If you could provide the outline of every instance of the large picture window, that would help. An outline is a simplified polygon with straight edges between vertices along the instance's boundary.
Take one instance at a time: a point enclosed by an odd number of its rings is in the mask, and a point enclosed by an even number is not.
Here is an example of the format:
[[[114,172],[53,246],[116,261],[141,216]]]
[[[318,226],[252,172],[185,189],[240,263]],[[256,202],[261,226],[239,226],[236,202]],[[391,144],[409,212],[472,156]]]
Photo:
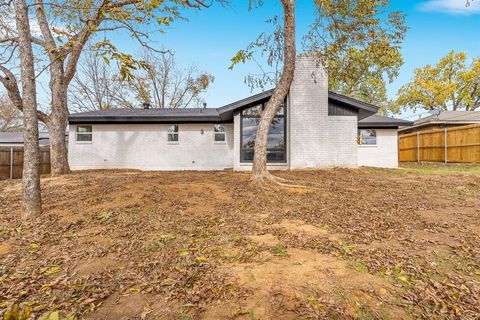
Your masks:
[[[241,137],[240,146],[241,144],[240,156],[241,162],[248,163],[253,162],[254,152],[254,148],[257,130],[261,115],[264,108],[264,104],[260,104],[247,109],[246,109],[241,112]],[[286,163],[286,108],[284,104],[278,112],[270,126],[267,141],[267,161],[270,163]]]

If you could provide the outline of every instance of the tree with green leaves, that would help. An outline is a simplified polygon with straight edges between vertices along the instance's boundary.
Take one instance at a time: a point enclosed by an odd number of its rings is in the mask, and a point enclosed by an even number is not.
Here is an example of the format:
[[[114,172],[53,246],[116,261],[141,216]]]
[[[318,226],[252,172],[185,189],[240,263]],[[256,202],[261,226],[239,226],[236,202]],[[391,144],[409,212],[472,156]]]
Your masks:
[[[437,109],[446,110],[461,110],[472,111],[480,108],[480,57],[473,59],[471,63],[467,63],[467,54],[463,52],[457,53],[452,50],[448,55],[440,59],[438,63],[434,65],[427,64],[426,66],[415,69],[412,80],[400,88],[396,102],[399,107],[408,108],[414,110],[420,109],[431,110]]]
[[[399,110],[392,109],[393,104],[388,100],[386,87],[387,83],[392,83],[398,75],[403,62],[400,49],[406,33],[408,29],[405,24],[405,15],[398,11],[389,11],[389,0],[366,0],[353,2],[348,0],[337,0],[335,1],[315,1],[316,7],[316,18],[310,30],[303,38],[304,51],[312,52],[326,61],[325,65],[328,70],[329,90],[343,94],[381,107],[383,112],[387,110],[395,112]]]
[[[314,0],[315,8],[315,20],[307,34],[302,37],[303,54],[316,56],[318,61],[328,70],[331,81],[331,89],[361,99],[387,106],[386,89],[386,81],[392,81],[396,77],[403,62],[399,51],[406,31],[405,16],[399,11],[388,12],[389,0],[364,0],[360,1],[342,0]],[[268,85],[275,85],[275,90],[262,115],[256,137],[252,181],[277,180],[267,172],[266,159],[266,142],[269,126],[275,113],[283,102],[292,82],[296,56],[295,37],[294,0],[287,4],[282,0],[284,15],[283,21],[276,16],[269,21],[273,26],[273,31],[262,34],[244,49],[237,52],[232,59],[232,68],[237,64],[252,60],[256,62],[260,69],[260,74],[246,76],[246,82],[252,88],[263,88]],[[251,5],[260,3],[252,1]]]
[[[88,42],[107,60],[116,60],[119,65],[119,73],[124,78],[132,78],[132,70],[144,67],[143,62],[136,60],[132,55],[119,51],[109,40],[95,38],[100,32],[104,37],[108,33],[125,33],[142,46],[149,47],[149,32],[145,32],[142,26],[157,24],[157,33],[181,16],[181,8],[194,8],[198,9],[211,5],[201,0],[175,0],[169,1],[147,0],[94,0],[90,1],[68,0],[54,0],[46,2],[42,0],[32,0],[27,6],[35,17],[37,32],[31,35],[30,40],[39,56],[44,57],[46,64],[42,67],[38,56],[35,63],[38,70],[37,77],[44,72],[49,72],[49,86],[51,97],[49,114],[37,109],[37,116],[50,130],[52,175],[64,174],[70,172],[65,137],[68,114],[68,88],[77,70],[78,61]],[[6,88],[19,111],[24,108],[19,98],[20,91],[14,73],[19,35],[7,18],[15,16],[10,5],[11,0],[0,6],[0,44],[3,49],[0,58],[0,62],[5,69],[3,78],[8,78],[9,82]]]

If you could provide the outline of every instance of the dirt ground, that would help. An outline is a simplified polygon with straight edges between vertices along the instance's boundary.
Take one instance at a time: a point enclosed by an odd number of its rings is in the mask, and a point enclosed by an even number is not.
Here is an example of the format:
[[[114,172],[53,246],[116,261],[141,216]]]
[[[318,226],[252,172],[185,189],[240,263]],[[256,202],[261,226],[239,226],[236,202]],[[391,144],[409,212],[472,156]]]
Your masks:
[[[397,170],[375,169],[338,169],[280,172],[274,174],[308,186],[304,188],[272,188],[267,190],[251,188],[248,173],[226,172],[180,172],[86,171],[56,178],[42,178],[44,214],[26,223],[20,220],[20,181],[0,180],[0,316],[22,319],[43,317],[47,319],[393,319],[478,319],[480,312],[480,167],[411,165]]]

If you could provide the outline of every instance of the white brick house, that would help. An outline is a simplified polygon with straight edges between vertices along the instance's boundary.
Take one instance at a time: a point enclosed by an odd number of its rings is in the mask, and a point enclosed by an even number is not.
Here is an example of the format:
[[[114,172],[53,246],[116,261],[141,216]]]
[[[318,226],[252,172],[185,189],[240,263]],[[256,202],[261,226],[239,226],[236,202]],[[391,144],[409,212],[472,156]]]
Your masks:
[[[69,159],[72,169],[124,168],[148,170],[220,170],[232,168],[236,170],[250,170],[256,130],[261,110],[274,91],[270,90],[216,109],[211,108],[181,109],[115,109],[72,114],[69,118]],[[397,147],[397,130],[399,126],[410,126],[410,122],[375,115],[377,107],[348,97],[329,92],[327,73],[310,57],[300,57],[297,62],[294,80],[284,106],[279,112],[271,126],[268,141],[268,162],[271,169],[292,169],[340,166],[352,167],[361,166],[398,167]]]

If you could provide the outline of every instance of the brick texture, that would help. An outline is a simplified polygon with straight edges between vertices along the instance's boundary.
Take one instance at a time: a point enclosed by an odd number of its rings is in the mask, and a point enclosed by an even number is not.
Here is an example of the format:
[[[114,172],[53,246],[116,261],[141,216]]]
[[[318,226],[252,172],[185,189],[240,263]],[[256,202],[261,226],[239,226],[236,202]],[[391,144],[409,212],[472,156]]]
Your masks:
[[[357,122],[357,116],[328,116],[328,77],[322,66],[318,64],[313,57],[301,57],[297,59],[294,81],[291,87],[289,98],[289,111],[290,133],[289,137],[290,151],[290,168],[313,168],[337,166],[357,166],[357,146],[356,142]]]
[[[214,143],[213,124],[179,124],[179,140],[178,145],[167,141],[167,124],[134,124],[130,125],[120,124],[109,124],[107,125],[92,125],[92,143],[77,143],[75,137],[75,125],[69,127],[69,160],[72,169],[119,168],[133,168],[145,170],[220,170],[233,167],[233,124],[225,124],[226,134],[226,143]],[[203,128],[204,134],[200,134]]]

